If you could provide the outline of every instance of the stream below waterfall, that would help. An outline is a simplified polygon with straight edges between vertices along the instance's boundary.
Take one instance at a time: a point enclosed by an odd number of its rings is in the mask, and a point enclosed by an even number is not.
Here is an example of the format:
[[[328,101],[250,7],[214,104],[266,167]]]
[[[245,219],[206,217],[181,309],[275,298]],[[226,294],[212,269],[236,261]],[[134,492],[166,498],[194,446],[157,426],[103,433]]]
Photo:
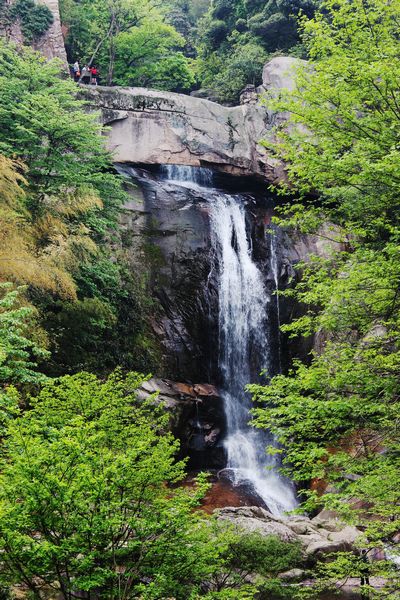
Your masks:
[[[275,295],[271,297],[264,283],[264,275],[254,260],[251,236],[249,232],[246,206],[248,199],[240,194],[229,193],[212,187],[214,173],[207,169],[171,166],[164,166],[162,172],[164,177],[175,184],[186,186],[194,186],[207,196],[209,207],[210,233],[213,259],[209,275],[217,281],[218,313],[216,320],[218,329],[218,366],[226,417],[227,432],[224,442],[227,458],[227,466],[223,474],[236,486],[247,486],[264,501],[270,511],[276,515],[291,510],[297,505],[293,486],[277,473],[277,458],[267,455],[265,449],[273,440],[264,432],[251,427],[250,420],[251,399],[245,389],[247,384],[259,380],[260,373],[272,374],[272,364],[280,364],[280,357],[272,357],[271,328],[268,317],[270,303],[279,312],[279,304]],[[277,257],[274,251],[275,246],[271,235],[269,266],[277,287]],[[275,321],[279,324],[279,315]]]

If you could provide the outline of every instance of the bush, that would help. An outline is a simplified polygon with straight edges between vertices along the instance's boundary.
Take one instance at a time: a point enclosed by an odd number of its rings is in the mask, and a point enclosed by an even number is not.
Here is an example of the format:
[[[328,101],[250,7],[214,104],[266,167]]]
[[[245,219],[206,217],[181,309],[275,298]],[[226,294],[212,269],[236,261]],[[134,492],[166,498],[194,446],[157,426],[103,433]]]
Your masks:
[[[215,20],[226,21],[233,12],[232,0],[217,0],[213,12],[213,16]]]
[[[220,20],[215,20],[211,22],[206,34],[207,39],[212,48],[216,48],[221,45],[227,36],[229,31],[227,26],[224,21]]]
[[[247,30],[247,21],[244,19],[238,19],[236,22],[235,26],[236,30],[242,33]]]
[[[261,83],[262,74],[262,70],[268,56],[261,46],[254,44],[246,44],[248,45],[238,47],[231,58],[226,63],[225,67],[215,78],[212,86],[220,102],[231,103],[238,103],[239,99],[240,93],[247,84],[257,85]]]

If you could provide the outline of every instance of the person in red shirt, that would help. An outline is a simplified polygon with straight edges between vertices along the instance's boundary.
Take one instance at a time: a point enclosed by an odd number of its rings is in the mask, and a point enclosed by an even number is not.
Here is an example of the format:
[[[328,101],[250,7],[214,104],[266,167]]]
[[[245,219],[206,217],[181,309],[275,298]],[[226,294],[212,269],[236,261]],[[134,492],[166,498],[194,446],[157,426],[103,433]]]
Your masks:
[[[98,85],[98,81],[99,75],[98,69],[94,66],[93,65],[90,69],[91,75],[91,83],[94,85]]]

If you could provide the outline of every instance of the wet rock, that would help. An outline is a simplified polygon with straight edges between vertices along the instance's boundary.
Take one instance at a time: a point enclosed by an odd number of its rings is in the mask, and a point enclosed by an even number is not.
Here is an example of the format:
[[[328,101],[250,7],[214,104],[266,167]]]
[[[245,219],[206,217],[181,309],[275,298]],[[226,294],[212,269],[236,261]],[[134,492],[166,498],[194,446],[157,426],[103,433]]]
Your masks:
[[[208,384],[197,384],[193,386],[193,392],[198,396],[202,398],[203,397],[218,396],[218,393],[214,385]]]
[[[143,383],[137,394],[140,399],[147,399],[155,395],[158,402],[163,404],[170,415],[170,425],[172,433],[181,441],[181,456],[189,456],[189,468],[219,468],[225,464],[225,456],[222,445],[221,440],[225,430],[225,417],[222,400],[217,389],[209,384],[202,384],[192,385],[159,378],[153,378]]]
[[[150,172],[119,165],[117,170],[126,177],[126,185],[130,200],[127,205],[122,224],[129,245],[128,258],[133,272],[140,274],[148,286],[148,292],[154,303],[154,313],[151,320],[151,324],[160,354],[157,371],[160,376],[165,375],[168,379],[182,382],[180,391],[184,394],[203,398],[213,394],[213,390],[204,385],[196,391],[183,387],[185,382],[213,381],[208,365],[216,364],[217,334],[214,321],[209,315],[217,315],[216,298],[211,306],[206,287],[211,268],[210,236],[206,197],[202,200],[198,191],[175,185]]]
[[[210,432],[205,434],[204,437],[206,447],[212,447],[216,445],[220,438],[221,434],[221,429],[219,428],[215,428],[210,430]],[[207,427],[205,427],[205,430],[207,430]]]

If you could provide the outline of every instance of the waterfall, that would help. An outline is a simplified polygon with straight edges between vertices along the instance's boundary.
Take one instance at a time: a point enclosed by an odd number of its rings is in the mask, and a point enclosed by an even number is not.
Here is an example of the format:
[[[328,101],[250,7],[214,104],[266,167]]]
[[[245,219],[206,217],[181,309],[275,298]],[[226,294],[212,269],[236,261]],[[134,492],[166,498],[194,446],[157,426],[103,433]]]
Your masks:
[[[185,183],[193,184],[194,183],[200,186],[208,187],[212,186],[213,170],[201,167],[193,167],[181,165],[161,165],[160,170],[161,176],[172,182]]]
[[[270,333],[267,320],[267,310],[270,299],[264,286],[262,274],[252,259],[251,243],[246,230],[246,215],[242,197],[220,194],[211,201],[211,239],[218,264],[219,326],[219,363],[223,384],[223,395],[225,403],[228,434],[225,443],[229,467],[232,471],[234,483],[251,485],[256,493],[264,500],[271,512],[278,514],[292,509],[297,505],[291,485],[285,481],[274,471],[275,459],[266,455],[265,448],[269,441],[266,434],[249,426],[251,401],[244,387],[256,378],[260,370],[269,370],[269,339]]]
[[[275,289],[276,316],[277,318],[277,331],[276,333],[278,341],[278,358],[279,374],[282,370],[281,355],[280,326],[281,322],[280,315],[279,284],[279,268],[278,264],[277,241],[277,232],[276,228],[272,228],[270,234],[270,246],[271,268],[272,273],[274,281]]]
[[[262,273],[253,259],[251,240],[247,230],[244,196],[228,194],[212,188],[212,172],[206,169],[166,166],[161,170],[165,178],[186,185],[202,187],[208,198],[212,247],[214,258],[212,270],[216,275],[218,296],[219,366],[227,424],[227,433],[225,441],[228,471],[234,485],[245,485],[255,492],[265,503],[273,514],[279,514],[292,509],[297,505],[292,485],[277,473],[277,459],[266,454],[265,447],[274,441],[264,432],[253,428],[249,425],[251,404],[251,398],[244,388],[247,384],[258,380],[261,371],[269,372],[270,366],[271,329],[268,322],[268,306],[272,300],[265,287]],[[277,283],[278,271],[276,252],[271,252],[272,260],[271,268]]]

